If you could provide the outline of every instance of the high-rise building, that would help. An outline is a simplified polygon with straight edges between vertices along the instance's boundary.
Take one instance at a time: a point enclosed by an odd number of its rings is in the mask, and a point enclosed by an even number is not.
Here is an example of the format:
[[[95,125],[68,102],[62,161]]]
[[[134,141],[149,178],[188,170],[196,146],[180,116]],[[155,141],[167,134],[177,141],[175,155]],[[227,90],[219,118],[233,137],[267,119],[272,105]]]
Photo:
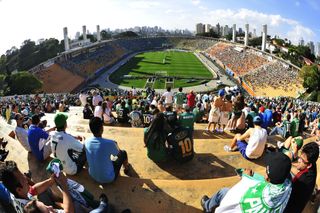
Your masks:
[[[204,33],[204,25],[202,23],[198,23],[197,25],[196,23],[196,34],[200,34]]]
[[[226,36],[229,35],[229,29],[228,25],[225,25],[223,29],[223,33],[224,35],[222,36]]]
[[[299,45],[304,46],[304,39],[302,37],[299,41]]]
[[[239,28],[239,34],[242,34],[243,32],[242,28]]]
[[[206,24],[205,27],[205,32],[208,33],[209,33],[211,29],[211,25],[210,24]]]
[[[220,25],[219,22],[216,26],[216,30],[218,31],[216,31],[219,36],[221,33],[220,29]]]
[[[307,46],[310,48],[311,54],[315,54],[315,47],[313,42],[311,41],[309,42],[308,42]]]
[[[320,57],[320,42],[317,42],[317,57]]]

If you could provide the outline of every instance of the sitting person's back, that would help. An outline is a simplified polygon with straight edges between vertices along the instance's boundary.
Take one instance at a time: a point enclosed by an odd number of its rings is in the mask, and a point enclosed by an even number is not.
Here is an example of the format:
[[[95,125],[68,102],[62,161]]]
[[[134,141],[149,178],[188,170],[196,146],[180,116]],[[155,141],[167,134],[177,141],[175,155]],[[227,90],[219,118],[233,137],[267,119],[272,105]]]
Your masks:
[[[147,154],[150,159],[156,162],[166,161],[168,156],[168,147],[166,143],[166,139],[168,134],[170,131],[170,127],[165,118],[164,114],[162,113],[158,113],[155,117],[151,124],[149,128],[145,128],[144,135],[144,140],[145,146],[147,149]]]
[[[164,113],[165,116],[168,122],[168,124],[172,127],[170,128],[175,128],[177,125],[177,113],[174,111],[172,111],[172,107],[170,106],[166,106],[166,111]]]
[[[194,115],[191,111],[190,113],[190,107],[188,105],[184,104],[184,110],[186,111],[180,114],[179,115],[179,119],[178,119],[180,126],[187,128],[190,128],[193,132],[194,124]]]
[[[123,102],[125,101],[121,102],[121,106],[119,110],[117,112],[117,121],[120,123],[128,123],[129,121],[129,115],[128,117],[129,112],[128,108],[125,107],[125,102]]]
[[[94,137],[86,140],[85,144],[85,148],[87,160],[89,167],[88,171],[91,177],[96,181],[100,183],[110,183],[116,179],[123,163],[126,172],[129,166],[126,152],[119,149],[115,141],[102,138],[103,128],[103,123],[101,119],[95,117],[91,119],[89,124],[91,132],[93,133]]]

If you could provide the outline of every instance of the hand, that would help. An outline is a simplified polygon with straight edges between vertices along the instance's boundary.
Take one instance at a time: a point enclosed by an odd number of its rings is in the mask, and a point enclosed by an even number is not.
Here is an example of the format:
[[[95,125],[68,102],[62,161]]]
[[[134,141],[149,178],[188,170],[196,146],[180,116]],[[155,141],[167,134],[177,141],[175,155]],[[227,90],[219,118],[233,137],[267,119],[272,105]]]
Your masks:
[[[298,147],[295,141],[293,141],[291,145],[292,147],[293,152],[296,153],[298,152]]]
[[[250,169],[246,168],[245,170],[244,168],[243,174],[250,175],[248,176],[253,176],[254,172]]]
[[[65,173],[60,172],[59,177],[56,177],[54,174],[54,176],[56,183],[60,185],[63,191],[64,190],[68,190],[67,181],[67,179],[65,175],[63,174]]]

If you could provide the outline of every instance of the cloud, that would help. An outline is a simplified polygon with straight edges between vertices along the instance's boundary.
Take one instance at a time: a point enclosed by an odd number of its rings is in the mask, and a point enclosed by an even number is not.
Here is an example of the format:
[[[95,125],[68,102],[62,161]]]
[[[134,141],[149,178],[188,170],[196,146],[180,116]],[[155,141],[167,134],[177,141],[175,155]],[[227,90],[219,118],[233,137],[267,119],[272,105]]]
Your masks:
[[[244,28],[244,26],[247,22],[250,26],[250,31],[257,28],[257,35],[259,35],[262,29],[262,25],[267,24],[268,26],[268,34],[272,36],[274,35],[278,35],[284,38],[289,38],[292,42],[297,43],[299,38],[303,37],[306,41],[315,39],[315,33],[311,29],[304,26],[296,20],[285,18],[280,15],[276,14],[272,14],[262,13],[254,10],[250,10],[245,8],[242,8],[237,10],[233,10],[229,9],[225,10],[220,9],[208,11],[207,16],[206,23],[214,24],[219,23],[223,25],[229,25],[236,24],[238,28],[240,27]]]
[[[198,5],[202,2],[199,0],[191,0],[191,3],[194,5]]]
[[[295,4],[295,6],[299,7],[300,6],[300,2],[298,1],[296,1]]]
[[[136,9],[147,9],[159,6],[160,4],[161,3],[156,1],[140,0],[136,0],[134,1],[130,1],[129,6],[130,7]]]
[[[294,26],[292,30],[287,33],[288,37],[294,43],[298,43],[301,38],[302,38],[306,41],[314,40],[312,39],[315,37],[315,33],[310,29],[299,24],[295,26]]]

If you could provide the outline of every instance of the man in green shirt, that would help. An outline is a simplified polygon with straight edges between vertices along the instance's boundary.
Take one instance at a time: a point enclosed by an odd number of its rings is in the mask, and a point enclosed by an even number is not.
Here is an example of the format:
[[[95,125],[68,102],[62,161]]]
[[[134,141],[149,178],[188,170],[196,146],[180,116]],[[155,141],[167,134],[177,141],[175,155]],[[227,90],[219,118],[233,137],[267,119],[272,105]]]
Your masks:
[[[299,124],[298,113],[295,112],[294,115],[294,117],[292,121],[291,120],[290,131],[290,136],[295,137],[297,137],[299,134]]]
[[[179,116],[178,123],[179,121],[180,126],[191,129],[193,132],[194,127],[194,123],[195,119],[194,115],[191,111],[190,113],[190,107],[186,104],[184,104],[183,107],[185,111],[186,112],[181,113]]]
[[[176,111],[178,111],[182,109],[182,106],[185,102],[186,97],[185,93],[182,92],[182,87],[180,87],[179,90],[179,92],[175,94],[174,99],[175,97],[175,105]]]
[[[201,103],[198,103],[196,108],[193,109],[194,119],[196,123],[200,123],[203,122],[203,117],[205,114],[204,110],[201,110]]]

